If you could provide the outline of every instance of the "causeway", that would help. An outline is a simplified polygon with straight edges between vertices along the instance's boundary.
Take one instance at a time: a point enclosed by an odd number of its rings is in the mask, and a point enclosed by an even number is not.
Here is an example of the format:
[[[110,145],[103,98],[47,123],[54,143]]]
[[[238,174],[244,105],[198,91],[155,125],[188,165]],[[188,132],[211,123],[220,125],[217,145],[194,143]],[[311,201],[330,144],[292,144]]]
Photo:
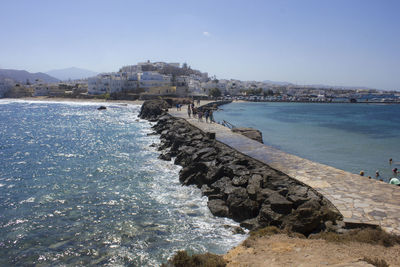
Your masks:
[[[169,112],[172,116],[184,118],[194,126],[205,132],[214,132],[217,140],[233,148],[242,153],[258,160],[313,188],[328,199],[339,211],[343,215],[345,224],[366,225],[378,225],[388,232],[395,234],[400,235],[400,187],[344,171],[333,167],[318,163],[289,154],[236,133],[234,133],[228,128],[216,123],[199,122],[197,118],[188,118],[186,106],[183,106],[181,111],[172,108]]]

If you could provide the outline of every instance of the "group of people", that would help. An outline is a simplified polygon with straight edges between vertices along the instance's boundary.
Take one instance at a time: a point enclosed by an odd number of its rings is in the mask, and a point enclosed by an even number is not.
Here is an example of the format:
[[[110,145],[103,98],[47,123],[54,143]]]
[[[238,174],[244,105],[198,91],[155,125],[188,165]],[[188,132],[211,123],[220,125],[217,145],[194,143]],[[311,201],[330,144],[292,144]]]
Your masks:
[[[396,167],[392,169],[393,177],[390,179],[389,184],[392,184],[400,186],[400,180],[397,176],[399,172],[397,168]],[[383,180],[380,175],[379,171],[378,169],[375,173],[375,178],[378,180],[383,181]],[[391,166],[393,161],[391,157],[389,160],[389,163]],[[360,171],[360,176],[364,176],[364,171]],[[369,176],[367,177],[371,179],[371,176]]]
[[[196,108],[193,103],[189,104],[188,103],[187,110],[188,116],[190,119],[193,115],[193,119],[197,117],[199,122],[203,122],[203,116],[205,119],[206,123],[211,123],[215,122],[214,119],[213,114],[213,110],[211,109],[204,109]]]

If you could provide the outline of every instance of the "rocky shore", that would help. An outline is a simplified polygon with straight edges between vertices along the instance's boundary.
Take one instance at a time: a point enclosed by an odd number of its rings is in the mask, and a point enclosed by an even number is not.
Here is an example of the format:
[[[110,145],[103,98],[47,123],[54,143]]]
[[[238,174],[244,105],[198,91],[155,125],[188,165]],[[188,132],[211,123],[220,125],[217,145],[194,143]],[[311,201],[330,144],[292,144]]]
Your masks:
[[[342,216],[330,202],[311,188],[268,166],[242,154],[235,150],[215,140],[215,134],[203,132],[189,124],[186,120],[173,117],[166,113],[169,104],[162,101],[154,100],[144,102],[139,116],[143,119],[147,119],[158,122],[153,126],[155,133],[160,134],[161,143],[158,148],[160,152],[160,159],[167,160],[174,159],[174,163],[182,166],[179,176],[180,182],[184,185],[196,185],[208,199],[208,206],[213,215],[231,218],[240,223],[242,227],[253,230],[271,225],[308,235],[328,228],[340,229],[342,225],[341,220]]]

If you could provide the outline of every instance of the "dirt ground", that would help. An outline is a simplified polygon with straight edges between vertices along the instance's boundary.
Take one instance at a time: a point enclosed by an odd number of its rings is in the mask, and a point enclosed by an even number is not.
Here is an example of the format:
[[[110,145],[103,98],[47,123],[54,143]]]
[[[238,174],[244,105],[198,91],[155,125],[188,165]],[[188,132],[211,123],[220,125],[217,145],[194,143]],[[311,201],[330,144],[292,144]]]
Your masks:
[[[283,234],[277,234],[277,235],[261,237],[249,242],[246,241],[241,245],[229,251],[223,258],[228,262],[228,267],[239,267],[250,266],[254,267],[261,266],[297,266],[295,267],[310,266],[375,266],[361,260],[365,257],[372,259],[383,259],[391,266],[400,266],[400,246],[387,247],[356,242],[346,243],[340,243],[328,242],[324,240],[293,238]]]

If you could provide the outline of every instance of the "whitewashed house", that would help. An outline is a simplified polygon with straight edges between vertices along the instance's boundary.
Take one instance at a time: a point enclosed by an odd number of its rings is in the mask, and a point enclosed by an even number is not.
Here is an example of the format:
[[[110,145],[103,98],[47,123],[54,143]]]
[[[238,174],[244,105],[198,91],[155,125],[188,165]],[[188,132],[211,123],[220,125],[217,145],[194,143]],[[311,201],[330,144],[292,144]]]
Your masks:
[[[172,76],[159,74],[158,72],[152,71],[144,71],[146,72],[139,73],[139,87],[141,88],[148,89],[154,87],[159,87],[170,86],[171,84],[171,77]]]

